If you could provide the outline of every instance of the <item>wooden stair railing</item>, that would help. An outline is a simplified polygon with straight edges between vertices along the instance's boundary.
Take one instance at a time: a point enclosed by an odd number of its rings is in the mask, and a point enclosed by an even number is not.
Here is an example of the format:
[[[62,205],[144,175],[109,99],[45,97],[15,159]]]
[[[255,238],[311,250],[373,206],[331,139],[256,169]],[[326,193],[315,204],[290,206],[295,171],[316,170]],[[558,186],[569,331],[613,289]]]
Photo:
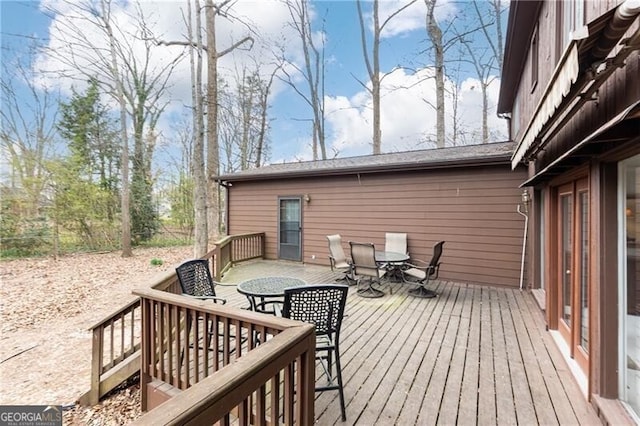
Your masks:
[[[91,383],[90,390],[78,398],[81,405],[94,405],[107,393],[139,371],[140,367],[140,299],[136,298],[100,321],[90,328],[92,335]],[[253,233],[228,236],[217,242],[212,250],[201,258],[211,260],[211,268],[215,281],[220,281],[224,273],[234,264],[252,259],[264,257],[265,233]],[[181,294],[181,290],[175,271],[170,271],[150,281],[149,288],[177,294]]]
[[[134,292],[141,297],[143,333],[142,339],[141,396],[143,411],[149,411],[135,423],[140,424],[214,424],[229,424],[237,418],[241,424],[312,424],[314,416],[315,356],[315,333],[312,325],[208,302],[190,299],[151,289],[142,289]],[[213,322],[215,330],[225,330],[209,334],[209,328],[203,325]],[[203,321],[198,327],[198,318]]]

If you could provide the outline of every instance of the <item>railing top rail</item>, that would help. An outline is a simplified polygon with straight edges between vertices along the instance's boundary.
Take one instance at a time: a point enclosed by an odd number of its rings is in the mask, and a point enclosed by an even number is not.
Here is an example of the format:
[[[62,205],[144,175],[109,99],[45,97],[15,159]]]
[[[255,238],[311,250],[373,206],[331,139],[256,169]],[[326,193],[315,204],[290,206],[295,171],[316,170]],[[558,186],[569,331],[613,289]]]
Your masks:
[[[300,326],[300,322],[280,317],[266,315],[256,312],[214,303],[210,301],[193,298],[187,296],[174,294],[152,289],[143,288],[133,290],[134,294],[143,298],[149,299],[203,312],[220,315],[230,319],[254,324],[281,331],[288,328]]]
[[[184,424],[195,421],[217,421],[221,413],[227,413],[246,398],[246,388],[256,389],[296,359],[300,354],[312,349],[315,342],[314,326],[296,321],[296,326],[285,330],[221,369],[213,375],[208,377],[172,398],[137,420],[134,424]]]
[[[132,307],[139,303],[139,299],[135,298],[125,305],[116,311],[112,312],[87,329],[89,330],[93,330],[102,326],[110,322],[114,318],[118,316]],[[176,276],[175,270],[171,269],[172,270],[160,272],[150,279],[148,280],[148,284],[149,288],[159,285]]]
[[[245,238],[250,237],[260,236],[266,234],[263,232],[256,232],[258,233],[253,233],[237,234],[226,236],[219,240],[214,243],[218,246],[223,245],[231,241]]]
[[[103,326],[108,323],[121,314],[131,309],[140,303],[139,299],[135,298],[125,305],[121,307],[118,311],[112,312],[107,316],[102,319],[98,322],[87,329],[89,330],[94,330]]]

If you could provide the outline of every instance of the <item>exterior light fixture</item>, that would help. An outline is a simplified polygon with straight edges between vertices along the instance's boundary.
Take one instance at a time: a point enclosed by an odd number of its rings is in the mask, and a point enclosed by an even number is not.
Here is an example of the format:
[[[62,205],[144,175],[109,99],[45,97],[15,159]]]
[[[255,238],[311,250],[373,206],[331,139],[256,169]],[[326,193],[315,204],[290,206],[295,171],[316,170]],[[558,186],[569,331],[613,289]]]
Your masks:
[[[310,203],[311,199],[311,196],[308,194],[304,194],[304,200],[306,203]]]
[[[524,213],[528,213],[528,208],[531,201],[531,199],[529,193],[527,189],[524,189],[522,193],[521,198]]]

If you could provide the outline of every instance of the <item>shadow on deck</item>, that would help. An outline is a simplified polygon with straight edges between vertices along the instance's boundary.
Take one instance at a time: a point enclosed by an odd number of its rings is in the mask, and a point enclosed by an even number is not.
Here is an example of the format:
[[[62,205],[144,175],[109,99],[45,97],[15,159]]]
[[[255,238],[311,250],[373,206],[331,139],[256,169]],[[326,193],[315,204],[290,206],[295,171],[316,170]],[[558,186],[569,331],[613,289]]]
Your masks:
[[[545,326],[543,315],[529,292],[510,288],[486,287],[437,280],[431,287],[440,294],[435,299],[418,299],[407,294],[410,285],[397,283],[382,287],[387,295],[378,299],[366,299],[358,296],[354,288],[350,291],[341,338],[341,346],[347,415],[347,424],[371,425],[446,424],[563,424],[602,424],[580,390]],[[237,283],[255,276],[293,276],[311,283],[332,283],[341,275],[321,266],[304,266],[297,263],[258,260],[239,264],[228,271],[217,290],[219,296],[227,298],[230,306],[246,307],[249,303],[234,289]],[[316,394],[315,411],[316,423],[322,425],[341,424],[337,391]]]

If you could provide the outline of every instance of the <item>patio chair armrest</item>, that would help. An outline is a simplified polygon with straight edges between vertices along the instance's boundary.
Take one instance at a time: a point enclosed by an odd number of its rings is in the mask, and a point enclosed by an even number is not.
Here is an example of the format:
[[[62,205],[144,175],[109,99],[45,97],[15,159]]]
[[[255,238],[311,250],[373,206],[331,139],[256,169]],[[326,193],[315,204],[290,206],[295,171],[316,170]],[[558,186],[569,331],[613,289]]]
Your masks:
[[[197,299],[202,300],[210,300],[214,302],[215,303],[226,304],[226,299],[214,296],[196,296],[186,295],[186,296]]]
[[[284,302],[280,300],[266,300],[255,303],[255,311],[257,312],[277,315],[277,312],[281,310]]]

